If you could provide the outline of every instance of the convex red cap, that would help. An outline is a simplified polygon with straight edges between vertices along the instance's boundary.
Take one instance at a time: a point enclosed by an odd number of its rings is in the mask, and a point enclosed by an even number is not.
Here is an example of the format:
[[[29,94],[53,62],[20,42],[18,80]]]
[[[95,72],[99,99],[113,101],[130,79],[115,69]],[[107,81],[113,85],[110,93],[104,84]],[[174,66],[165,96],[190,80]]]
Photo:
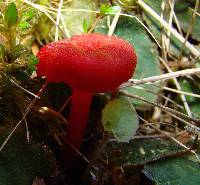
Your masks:
[[[84,91],[93,92],[103,92],[112,91],[116,89],[120,84],[126,81],[132,77],[137,62],[137,58],[133,48],[129,43],[120,38],[113,36],[108,36],[100,34],[92,34],[84,34],[76,36],[71,37],[70,39],[66,39],[51,43],[43,47],[39,52],[37,56],[39,59],[38,68],[37,72],[38,76],[45,76],[49,82],[64,82],[73,88]]]

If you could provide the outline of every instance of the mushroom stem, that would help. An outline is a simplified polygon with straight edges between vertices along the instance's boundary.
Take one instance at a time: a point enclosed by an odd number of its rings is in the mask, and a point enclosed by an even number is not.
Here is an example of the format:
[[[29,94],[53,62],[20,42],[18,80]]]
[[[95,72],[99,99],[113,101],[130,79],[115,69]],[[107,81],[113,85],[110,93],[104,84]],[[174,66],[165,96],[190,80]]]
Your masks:
[[[87,125],[88,117],[91,103],[92,97],[92,93],[81,91],[75,89],[73,92],[71,102],[71,106],[69,118],[69,123],[67,133],[67,138],[70,143],[75,147],[78,149],[80,149],[81,144],[85,129]]]

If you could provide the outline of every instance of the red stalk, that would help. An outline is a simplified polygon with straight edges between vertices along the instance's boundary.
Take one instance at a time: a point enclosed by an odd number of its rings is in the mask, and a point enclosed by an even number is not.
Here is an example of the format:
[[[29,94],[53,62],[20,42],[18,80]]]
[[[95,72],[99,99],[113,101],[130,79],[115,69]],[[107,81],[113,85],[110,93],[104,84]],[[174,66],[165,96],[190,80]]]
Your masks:
[[[91,103],[92,97],[92,93],[81,91],[75,89],[73,92],[71,102],[71,106],[69,119],[69,123],[67,133],[67,138],[68,140],[72,145],[78,149],[80,149],[81,144],[85,129],[87,125],[88,117]]]

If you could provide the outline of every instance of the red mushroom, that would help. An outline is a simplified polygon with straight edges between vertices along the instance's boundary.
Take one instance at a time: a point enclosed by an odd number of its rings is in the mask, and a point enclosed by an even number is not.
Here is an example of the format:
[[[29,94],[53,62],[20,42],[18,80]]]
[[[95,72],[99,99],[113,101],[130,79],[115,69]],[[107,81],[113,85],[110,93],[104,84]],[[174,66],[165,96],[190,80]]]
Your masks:
[[[43,47],[38,53],[39,63],[37,72],[38,76],[45,76],[49,82],[63,82],[69,85],[73,89],[71,107],[69,119],[69,123],[67,133],[67,138],[70,143],[78,149],[79,149],[87,122],[92,96],[93,93],[113,91],[122,83],[132,77],[137,62],[137,58],[133,48],[131,45],[122,39],[115,36],[108,36],[100,34],[96,34],[85,34],[51,43]]]

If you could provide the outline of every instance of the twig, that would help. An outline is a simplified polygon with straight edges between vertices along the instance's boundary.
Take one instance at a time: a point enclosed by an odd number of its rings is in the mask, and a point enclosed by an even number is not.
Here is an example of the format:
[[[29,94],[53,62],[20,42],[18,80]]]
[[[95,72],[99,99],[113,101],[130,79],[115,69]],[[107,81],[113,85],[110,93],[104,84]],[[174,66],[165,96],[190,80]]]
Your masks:
[[[30,134],[27,121],[26,118],[24,120],[26,129],[26,133],[27,141],[30,142]],[[20,109],[21,112],[24,117],[24,114],[22,110]]]
[[[194,56],[200,56],[200,51],[195,48],[192,44],[187,41],[186,42],[185,41],[185,38],[181,35],[172,27],[164,20],[149,6],[141,0],[138,0],[138,5],[142,8],[158,21],[165,29],[169,31],[182,43],[184,43],[185,42],[185,46],[189,49]]]
[[[26,3],[36,9],[40,11],[46,15],[55,25],[57,28],[58,26],[58,28],[63,34],[63,36],[64,34],[66,38],[67,36],[66,37],[65,32],[63,32],[63,30],[59,27],[60,26],[56,24],[56,22],[48,12],[48,11],[45,10],[44,7],[37,4],[31,2],[27,0],[20,0]]]
[[[60,139],[70,147],[79,157],[81,157],[88,165],[90,161],[78,150],[67,140],[65,136],[59,134],[57,135],[59,139]]]
[[[91,33],[94,29],[97,24],[102,17],[103,16],[99,14],[97,17],[88,31],[88,33]]]
[[[39,111],[41,113],[45,113],[46,112],[50,114],[55,116],[56,117],[57,117],[63,121],[66,125],[68,125],[68,121],[64,118],[65,117],[61,115],[60,112],[56,112],[56,111],[50,108],[46,107],[41,107]]]
[[[3,143],[0,147],[0,152],[1,152],[11,137],[18,127],[26,117],[30,111],[32,107],[37,100],[37,98],[34,98],[27,108],[26,109],[24,114],[23,115],[22,119],[18,122],[10,133],[7,137]],[[37,94],[37,96],[40,96],[44,90],[48,82],[45,82],[42,87]]]
[[[60,1],[57,13],[56,24],[55,38],[55,41],[58,41],[58,28],[60,20],[61,13],[61,9],[63,2],[63,0],[60,0]]]
[[[63,27],[63,30],[67,38],[70,38],[71,37],[69,32],[64,22],[64,20],[62,14],[60,16]]]
[[[146,139],[150,139],[161,138],[166,137],[166,136],[162,134],[158,134],[156,135],[145,135],[133,136],[129,142],[135,140]],[[112,138],[107,141],[111,142],[118,142],[118,140],[114,138]]]
[[[107,35],[110,36],[113,34],[118,21],[120,16],[121,8],[119,8],[119,9],[115,15],[113,19],[112,23],[110,27]]]
[[[10,79],[10,82],[13,84],[27,93],[33,96],[38,99],[40,99],[40,97],[29,91],[21,86],[12,79]]]
[[[183,94],[187,96],[192,96],[193,97],[200,98],[200,95],[198,94],[191,93],[184,91],[171,88],[157,85],[155,84],[150,84],[158,88],[160,88],[167,91],[173,92],[179,94]]]
[[[166,100],[173,104],[177,107],[181,109],[183,109],[183,106],[180,105],[171,99],[170,98],[158,93],[156,93],[153,91],[145,88],[141,86],[132,86],[132,88],[139,89],[150,93],[155,95],[159,97],[161,97]],[[161,88],[163,87],[157,86],[154,87]],[[153,85],[155,84],[150,84]]]
[[[118,89],[124,88],[137,85],[143,84],[156,82],[158,81],[171,79],[177,77],[181,77],[183,76],[196,74],[200,73],[200,68],[191,68],[193,69],[188,69],[175,72],[172,72],[164,74],[158,76],[154,76],[141,79],[131,79],[127,82],[129,83],[122,84]]]
[[[166,57],[168,52],[169,47],[169,43],[170,39],[169,41],[170,36],[170,32],[168,31],[167,30],[165,35],[165,29],[162,29],[161,36],[162,50],[161,50],[163,55],[165,56],[163,57]],[[165,18],[164,15],[166,4],[166,0],[164,0],[161,5],[161,15],[160,15],[163,20]],[[171,13],[170,11],[169,23],[168,23],[171,27],[171,23],[172,19]]]
[[[61,113],[70,101],[72,97],[71,95],[68,99],[67,97],[67,99],[58,112],[58,113],[62,114]]]
[[[195,11],[195,10],[190,7],[188,8],[198,16],[200,16],[200,13],[196,12]]]
[[[193,13],[190,21],[190,25],[188,29],[187,34],[186,34],[184,43],[182,45],[179,56],[178,59],[179,57],[179,62],[182,56],[183,50],[185,46],[186,42],[188,39],[190,34],[191,34],[194,24],[196,16],[196,13],[194,12],[197,12],[199,7],[199,0],[196,0],[194,11]]]
[[[125,96],[132,98],[134,98],[142,101],[151,105],[156,106],[162,109],[163,110],[179,116],[187,120],[192,121],[198,124],[200,123],[200,119],[196,119],[188,116],[182,113],[168,107],[166,107],[162,105],[155,103],[150,102],[143,98],[136,95],[131,94],[125,91],[119,91],[119,94]],[[193,124],[188,125],[190,126]]]
[[[181,94],[180,96],[184,106],[187,114],[188,114],[188,116],[192,117],[192,114],[190,108],[188,104],[185,96],[183,95],[185,94]],[[160,60],[167,70],[168,72],[172,72],[171,68],[169,67],[165,61],[161,58],[160,59]],[[174,80],[175,85],[179,91],[180,89],[181,91],[181,87],[178,81],[174,76],[173,78],[173,82]]]
[[[136,16],[123,13],[120,13],[120,15],[127,17],[133,18],[137,20],[144,28],[150,35],[159,47],[160,49],[161,47],[159,43],[156,39],[155,37],[144,23],[137,17]],[[75,12],[89,12],[93,13],[100,14],[100,11],[91,10],[83,9],[63,9],[60,11],[66,11],[70,12],[68,11]],[[117,13],[108,13],[110,14],[105,14],[108,15],[114,15]],[[51,9],[56,11],[57,10],[53,8],[49,8]],[[91,32],[90,30],[89,33]],[[48,7],[47,8],[48,10]]]
[[[183,35],[179,22],[176,15],[174,11],[174,0],[173,1],[173,5],[169,0],[169,3],[171,10],[173,13],[173,15],[174,21],[180,34]]]
[[[165,135],[181,146],[187,150],[189,151],[187,152],[192,152],[194,154],[200,164],[200,160],[199,157],[195,151],[194,150],[193,151],[194,147],[189,148],[179,141],[173,137],[172,137],[164,132],[158,129],[152,125],[150,126],[152,127],[156,130]],[[194,140],[198,140],[198,135],[196,135],[196,139]]]
[[[20,0],[22,1],[33,7],[38,10],[42,12],[56,25],[56,22],[55,21],[48,12],[46,12],[44,8],[41,6],[37,4],[31,2],[27,0]]]
[[[157,44],[159,48],[163,48],[161,46],[155,37],[145,24],[137,17],[136,16],[123,13],[120,13],[120,15],[127,17],[133,18],[139,22],[142,26],[149,34],[156,43]]]
[[[189,131],[189,128],[197,130],[197,131],[200,130],[200,128],[190,123],[184,119],[183,119],[179,117],[174,114],[171,113],[164,110],[162,110],[177,120],[185,124],[187,126],[183,127],[187,130],[187,127]]]

